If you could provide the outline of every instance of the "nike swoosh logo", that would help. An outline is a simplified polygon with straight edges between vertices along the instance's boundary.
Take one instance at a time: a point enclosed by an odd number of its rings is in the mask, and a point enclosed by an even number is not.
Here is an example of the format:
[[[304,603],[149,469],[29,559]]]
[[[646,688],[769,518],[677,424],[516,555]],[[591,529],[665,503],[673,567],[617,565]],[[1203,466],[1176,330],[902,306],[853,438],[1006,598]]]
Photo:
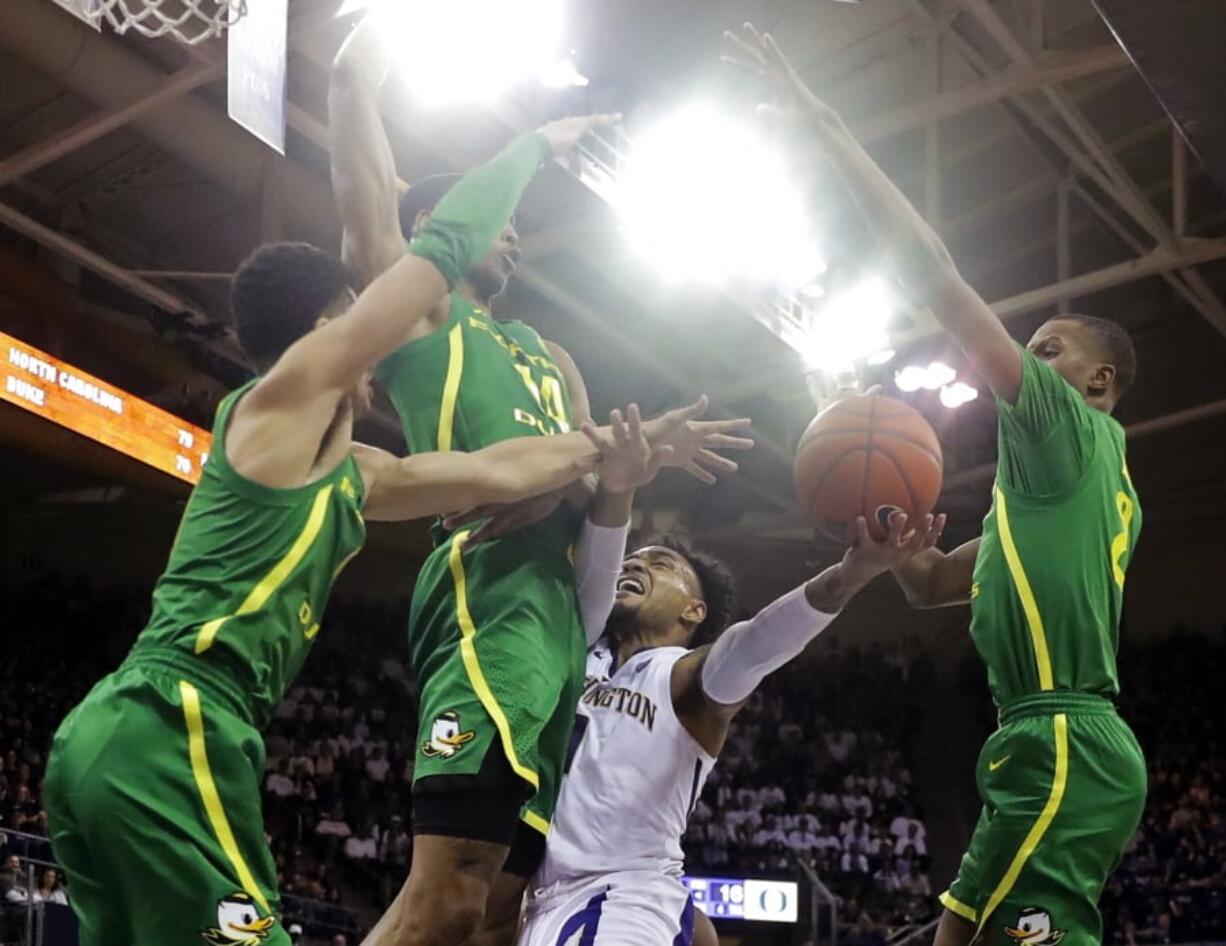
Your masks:
[[[988,767],[990,772],[994,772],[1006,763],[1011,758],[1010,754],[998,760],[990,760]]]

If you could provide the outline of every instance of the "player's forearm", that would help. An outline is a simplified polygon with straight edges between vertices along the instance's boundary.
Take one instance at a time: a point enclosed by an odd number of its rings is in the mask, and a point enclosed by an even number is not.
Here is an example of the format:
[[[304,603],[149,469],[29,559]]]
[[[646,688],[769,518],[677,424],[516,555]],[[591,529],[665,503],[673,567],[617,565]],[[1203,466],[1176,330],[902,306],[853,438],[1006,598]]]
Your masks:
[[[377,91],[386,79],[392,63],[392,46],[386,34],[384,22],[376,11],[367,13],[342,44],[333,62],[332,70],[333,82],[347,85],[351,83],[362,83],[372,92]]]
[[[398,213],[398,183],[392,151],[378,109],[379,90],[390,68],[391,48],[385,36],[380,35],[377,17],[370,13],[348,37],[332,65],[328,96],[332,186],[343,226],[342,256],[357,286],[362,289],[397,261],[404,252]]]
[[[707,700],[716,709],[726,706],[730,711],[748,698],[764,678],[794,658],[835,619],[838,608],[827,610],[815,606],[807,585],[792,591],[764,609],[749,621],[738,623],[723,633],[706,654],[701,673],[701,688]],[[828,606],[833,602],[819,595],[818,602]]]
[[[970,600],[974,565],[980,542],[976,538],[948,554],[934,547],[919,553],[891,570],[911,606],[918,609],[928,609],[963,604]]]
[[[1011,400],[1015,399],[1021,376],[1020,358],[1011,339],[1000,320],[975,290],[963,279],[944,243],[908,200],[851,135],[837,115],[827,109],[811,120],[810,126],[820,146],[847,187],[914,302],[930,310],[996,392]]]
[[[375,364],[410,340],[417,326],[473,266],[487,254],[511,216],[522,193],[548,152],[541,136],[525,134],[491,162],[463,176],[441,200],[420,238],[414,241],[408,253],[369,286],[347,314],[336,322],[340,340],[332,354],[333,383],[343,390],[349,389]]]
[[[589,647],[602,635],[616,598],[616,587],[625,556],[634,492],[613,493],[600,489],[589,508],[575,554],[575,581],[580,613]]]
[[[960,279],[951,256],[938,236],[895,185],[858,143],[835,113],[827,109],[810,120],[809,127],[819,146],[841,178],[882,248],[888,253],[899,276],[920,301],[927,303],[952,283]]]
[[[881,572],[857,566],[845,561],[829,567],[804,585],[804,594],[807,602],[814,610],[829,615],[837,614],[851,599]]]
[[[521,135],[490,162],[469,172],[447,192],[435,209],[424,233],[410,245],[410,252],[431,260],[439,267],[453,287],[489,252],[514,212],[522,194],[550,154],[549,142],[536,132]]]

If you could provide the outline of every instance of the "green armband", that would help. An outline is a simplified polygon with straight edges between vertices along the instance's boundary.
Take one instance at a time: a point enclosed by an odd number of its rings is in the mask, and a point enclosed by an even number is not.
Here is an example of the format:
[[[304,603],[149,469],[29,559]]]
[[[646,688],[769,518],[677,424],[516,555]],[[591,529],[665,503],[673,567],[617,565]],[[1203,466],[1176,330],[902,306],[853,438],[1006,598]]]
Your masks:
[[[410,244],[410,252],[434,263],[452,288],[490,251],[515,210],[524,191],[551,152],[549,143],[543,136],[534,132],[519,136],[492,160],[464,175],[441,199],[421,235]]]

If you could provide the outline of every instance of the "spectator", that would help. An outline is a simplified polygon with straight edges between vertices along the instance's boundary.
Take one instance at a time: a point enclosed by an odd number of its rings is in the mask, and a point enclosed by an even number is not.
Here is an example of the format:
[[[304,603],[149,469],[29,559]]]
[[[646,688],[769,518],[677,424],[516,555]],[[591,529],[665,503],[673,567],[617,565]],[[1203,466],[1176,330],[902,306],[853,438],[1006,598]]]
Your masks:
[[[282,759],[276,770],[269,775],[265,783],[266,791],[279,798],[287,798],[296,794],[298,789],[294,781],[289,774],[289,761]]]
[[[350,837],[346,840],[343,848],[345,856],[351,860],[366,861],[373,861],[377,859],[379,834],[377,827],[373,825],[368,825],[357,834]]]
[[[0,896],[5,904],[18,905],[26,903],[30,897],[28,886],[28,878],[19,858],[15,855],[11,855],[5,859],[3,870],[0,870]]]
[[[42,872],[39,884],[32,897],[33,901],[37,903],[49,903],[67,905],[68,899],[58,871],[54,869],[47,869]]]

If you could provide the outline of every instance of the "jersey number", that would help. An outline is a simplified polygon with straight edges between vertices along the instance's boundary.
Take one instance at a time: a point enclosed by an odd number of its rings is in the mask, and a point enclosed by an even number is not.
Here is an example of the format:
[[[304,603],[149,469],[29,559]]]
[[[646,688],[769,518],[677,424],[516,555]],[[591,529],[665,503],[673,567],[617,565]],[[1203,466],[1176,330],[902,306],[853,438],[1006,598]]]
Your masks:
[[[559,379],[549,374],[543,374],[539,386],[534,379],[529,366],[516,364],[516,368],[541,412],[554,423],[554,430],[546,430],[544,425],[532,424],[546,434],[557,433],[566,433],[571,429],[564,402],[562,385]],[[522,411],[516,410],[516,419],[525,423]]]
[[[1116,493],[1116,504],[1122,524],[1122,530],[1113,538],[1111,546],[1111,560],[1114,579],[1118,587],[1122,590],[1125,582],[1125,572],[1121,561],[1128,550],[1130,534],[1130,527],[1133,514],[1133,501],[1123,490]]]

